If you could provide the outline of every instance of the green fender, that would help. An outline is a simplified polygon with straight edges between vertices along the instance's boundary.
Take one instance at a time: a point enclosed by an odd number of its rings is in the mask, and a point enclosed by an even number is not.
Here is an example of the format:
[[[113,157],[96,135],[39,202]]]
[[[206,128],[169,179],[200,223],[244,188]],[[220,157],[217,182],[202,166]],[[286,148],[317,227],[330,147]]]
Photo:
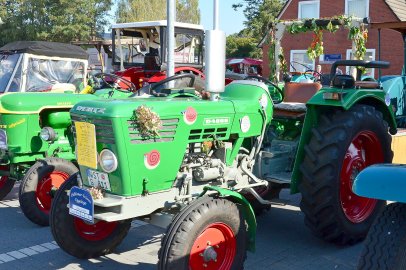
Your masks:
[[[229,197],[231,201],[241,204],[244,216],[248,225],[248,233],[249,237],[248,242],[248,250],[255,253],[255,247],[256,231],[257,225],[255,216],[254,211],[249,203],[246,198],[239,193],[231,190],[213,186],[205,186],[203,192],[199,195],[202,196],[209,190],[215,191],[219,193],[223,197]]]
[[[332,110],[341,109],[348,110],[356,104],[363,104],[372,106],[382,113],[384,119],[389,125],[389,131],[392,135],[396,133],[397,130],[395,117],[393,111],[385,103],[385,91],[378,89],[347,89],[325,88],[315,94],[307,103],[307,111],[298,148],[293,171],[291,185],[291,193],[298,193],[298,183],[301,178],[300,166],[304,158],[304,146],[310,141],[312,128],[317,126],[320,116],[326,112]],[[340,100],[327,100],[322,96],[326,93],[338,93],[342,96]]]

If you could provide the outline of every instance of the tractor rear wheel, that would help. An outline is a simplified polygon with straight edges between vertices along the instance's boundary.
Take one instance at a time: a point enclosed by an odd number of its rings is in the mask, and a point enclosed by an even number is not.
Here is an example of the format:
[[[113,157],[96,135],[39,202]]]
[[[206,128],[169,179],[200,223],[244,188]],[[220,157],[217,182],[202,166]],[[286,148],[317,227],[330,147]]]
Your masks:
[[[1,200],[8,195],[13,188],[15,181],[10,178],[11,177],[5,176],[0,176],[0,200]],[[9,171],[9,166],[0,166],[0,170],[3,171]]]
[[[405,270],[406,268],[406,205],[401,203],[394,203],[388,205],[380,216],[376,220],[373,224],[368,234],[359,260],[357,269],[362,270]]]
[[[43,226],[49,226],[49,213],[51,209],[51,205],[54,194],[68,177],[78,171],[77,167],[72,162],[59,158],[53,157],[38,161],[28,170],[21,183],[19,191],[19,198],[20,206],[25,216],[34,223]]]
[[[57,193],[53,201],[50,216],[50,225],[53,236],[58,245],[67,253],[78,258],[85,259],[101,256],[110,253],[120,244],[127,234],[131,225],[131,219],[113,222],[97,221],[93,224],[88,223],[80,219],[69,214],[69,210],[67,206],[69,202],[69,198],[66,192],[74,186],[77,186],[77,174],[74,174],[66,180]]]
[[[246,257],[246,248],[247,236],[245,223],[243,217],[236,204],[226,199],[212,198],[207,196],[194,202],[181,211],[174,219],[162,240],[159,256],[158,270],[181,269],[209,269],[214,270],[243,269],[243,264]]]
[[[360,197],[352,192],[353,181],[358,173],[366,167],[376,163],[388,163],[392,161],[393,153],[391,149],[391,137],[388,133],[388,126],[381,113],[371,106],[365,105],[356,105],[347,111],[338,110],[331,114],[322,115],[317,126],[312,129],[310,142],[304,147],[305,157],[301,166],[302,178],[299,185],[302,196],[302,200],[300,206],[305,215],[305,224],[318,236],[327,241],[339,244],[352,244],[364,239],[375,217],[384,209],[385,201]]]

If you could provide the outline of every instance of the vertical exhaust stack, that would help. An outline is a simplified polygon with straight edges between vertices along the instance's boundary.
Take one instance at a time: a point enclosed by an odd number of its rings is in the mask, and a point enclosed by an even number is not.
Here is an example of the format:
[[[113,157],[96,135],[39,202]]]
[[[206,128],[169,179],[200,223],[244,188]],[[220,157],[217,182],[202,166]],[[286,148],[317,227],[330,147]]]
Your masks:
[[[213,30],[207,30],[205,40],[205,56],[206,66],[205,70],[206,76],[206,91],[210,92],[212,101],[219,101],[219,93],[224,92],[225,84],[225,59],[226,37],[225,33],[219,29],[219,0],[214,0],[214,7]]]

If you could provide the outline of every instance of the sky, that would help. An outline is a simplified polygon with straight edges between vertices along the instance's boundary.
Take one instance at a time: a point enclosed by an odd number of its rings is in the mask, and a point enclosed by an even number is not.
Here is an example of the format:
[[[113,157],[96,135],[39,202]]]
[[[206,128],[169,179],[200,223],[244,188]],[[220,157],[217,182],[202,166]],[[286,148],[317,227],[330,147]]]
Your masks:
[[[220,19],[219,17],[220,25],[220,29],[226,32],[227,35],[240,32],[244,27],[243,22],[246,21],[241,7],[236,11],[232,8],[232,4],[237,3],[242,1],[238,0],[219,0],[219,11]],[[201,23],[205,30],[209,30],[213,28],[213,0],[199,0],[199,6],[201,14]]]
[[[221,30],[225,31],[227,35],[240,32],[244,27],[243,22],[246,20],[241,7],[236,12],[231,5],[242,1],[240,0],[219,0],[220,28]],[[201,14],[201,23],[205,30],[209,30],[213,29],[213,0],[199,0],[199,7]],[[110,23],[115,23],[115,19],[114,15],[117,8],[116,1],[110,13],[111,17],[110,19]],[[106,26],[106,32],[110,32],[110,30]]]

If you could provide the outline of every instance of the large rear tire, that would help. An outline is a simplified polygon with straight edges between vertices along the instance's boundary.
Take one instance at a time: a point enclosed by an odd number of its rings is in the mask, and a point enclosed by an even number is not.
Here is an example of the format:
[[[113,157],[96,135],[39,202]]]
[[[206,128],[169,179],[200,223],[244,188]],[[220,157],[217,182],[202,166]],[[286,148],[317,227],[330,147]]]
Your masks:
[[[7,176],[0,176],[0,200],[4,199],[10,192],[12,190],[15,183],[16,182],[9,177]],[[0,170],[5,171],[9,171],[9,166],[0,166]]]
[[[402,270],[406,269],[406,205],[401,203],[394,203],[388,205],[381,215],[376,220],[373,224],[368,234],[359,260],[357,269],[362,270]]]
[[[131,225],[131,219],[114,222],[96,221],[93,225],[86,222],[69,214],[68,206],[69,198],[66,192],[74,186],[77,186],[77,174],[72,174],[65,182],[57,193],[53,201],[50,216],[50,221],[51,231],[56,242],[63,250],[69,254],[78,258],[86,259],[101,256],[110,253],[120,244],[127,234]]]
[[[21,183],[19,191],[19,198],[20,206],[25,216],[34,223],[43,226],[49,226],[49,214],[54,194],[68,177],[78,171],[77,167],[72,162],[59,158],[52,157],[38,161],[28,170]]]
[[[338,110],[331,114],[322,115],[317,126],[311,130],[311,139],[304,149],[305,153],[304,161],[301,165],[302,178],[299,184],[299,188],[302,194],[302,200],[300,206],[305,215],[305,223],[316,235],[325,240],[339,244],[353,244],[363,239],[366,235],[372,223],[376,217],[383,209],[385,205],[384,201],[360,197],[352,192],[352,184],[357,174],[367,166],[377,163],[388,163],[392,161],[393,153],[391,149],[391,137],[388,133],[388,126],[381,113],[371,106],[365,105],[355,105],[349,111]]]
[[[236,204],[226,199],[218,198],[212,198],[207,196],[194,202],[179,213],[174,219],[162,240],[159,256],[158,269],[161,270],[184,269],[198,270],[199,269],[223,270],[230,269],[234,270],[239,269],[243,269],[243,265],[246,257],[246,247],[247,239],[246,226],[243,217]]]

